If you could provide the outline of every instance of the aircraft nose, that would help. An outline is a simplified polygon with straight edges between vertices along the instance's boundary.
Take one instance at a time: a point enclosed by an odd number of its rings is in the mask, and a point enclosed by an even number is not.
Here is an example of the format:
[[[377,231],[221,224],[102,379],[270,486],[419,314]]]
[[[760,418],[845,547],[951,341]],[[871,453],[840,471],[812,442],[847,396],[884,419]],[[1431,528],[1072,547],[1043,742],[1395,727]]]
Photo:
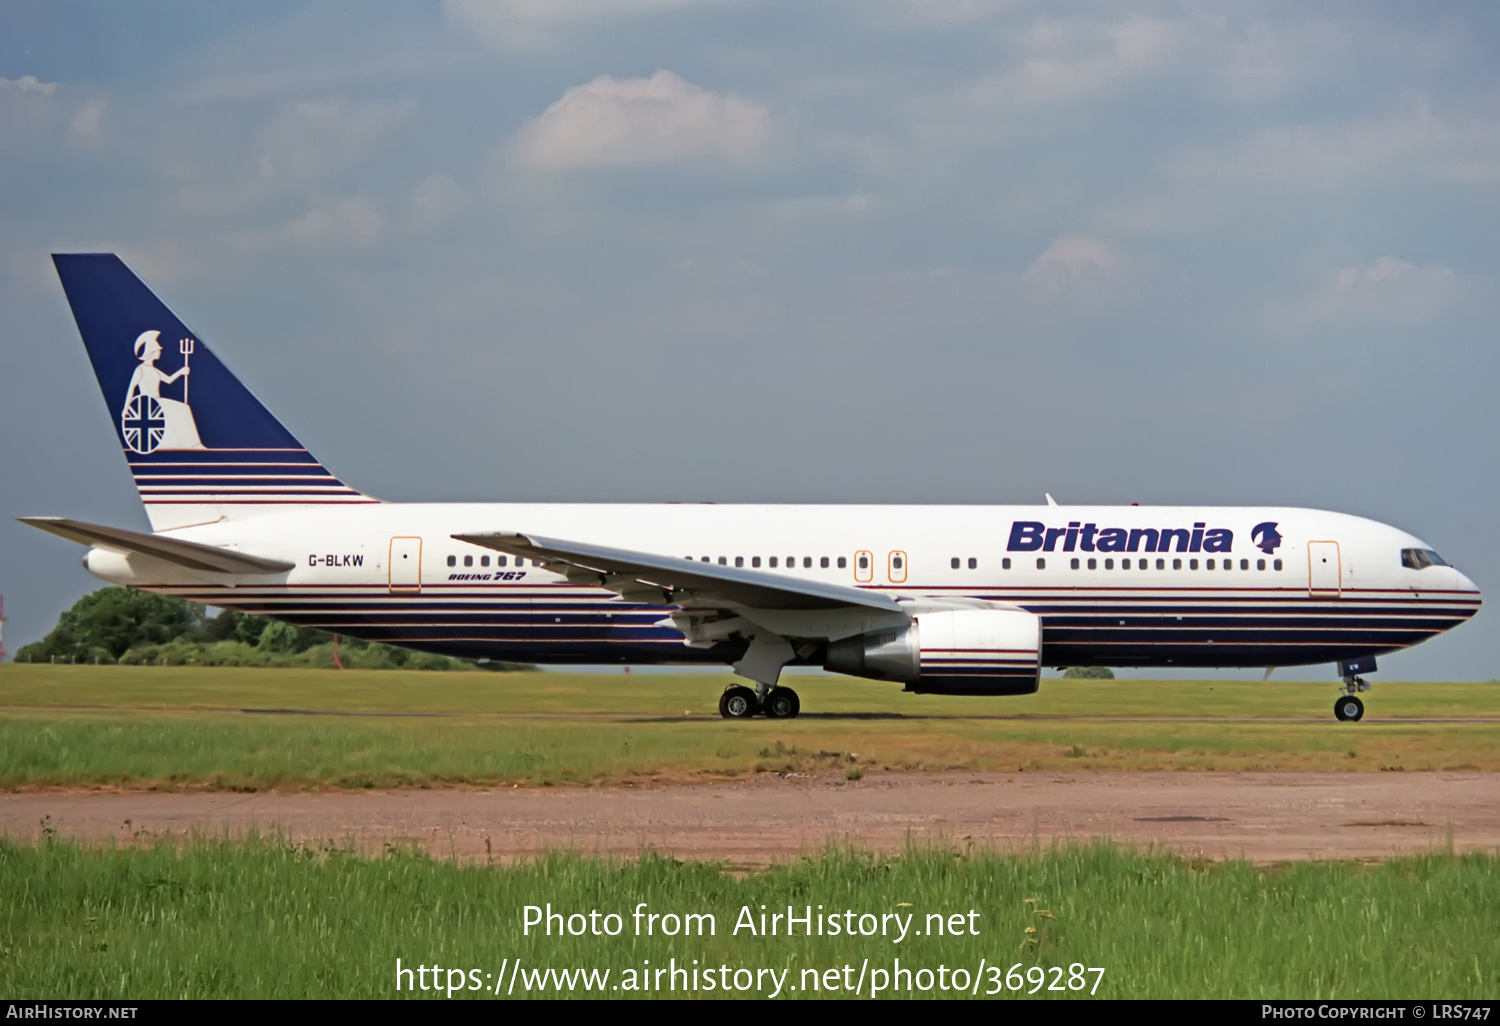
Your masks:
[[[1482,603],[1482,595],[1480,590],[1474,582],[1463,573],[1455,570],[1458,582],[1458,589],[1470,591],[1474,594],[1476,599]]]

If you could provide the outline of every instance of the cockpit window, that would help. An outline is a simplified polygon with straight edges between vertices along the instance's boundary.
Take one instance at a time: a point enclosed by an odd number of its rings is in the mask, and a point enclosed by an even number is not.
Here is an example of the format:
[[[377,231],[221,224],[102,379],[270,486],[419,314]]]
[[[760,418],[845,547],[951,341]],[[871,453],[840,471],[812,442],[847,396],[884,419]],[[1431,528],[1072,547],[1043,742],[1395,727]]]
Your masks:
[[[1434,551],[1425,549],[1408,548],[1401,551],[1401,560],[1404,567],[1416,570],[1420,570],[1430,566],[1449,566],[1444,559]]]

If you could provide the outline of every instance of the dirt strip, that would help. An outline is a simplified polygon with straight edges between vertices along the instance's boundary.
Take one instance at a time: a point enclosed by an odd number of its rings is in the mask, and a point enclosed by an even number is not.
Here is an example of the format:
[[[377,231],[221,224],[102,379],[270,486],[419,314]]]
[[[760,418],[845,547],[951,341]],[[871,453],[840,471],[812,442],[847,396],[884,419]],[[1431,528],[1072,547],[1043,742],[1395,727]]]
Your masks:
[[[894,852],[911,842],[1013,850],[1093,837],[1209,858],[1244,857],[1261,863],[1308,859],[1372,859],[1441,849],[1500,851],[1500,773],[1261,773],[1257,772],[1039,773],[884,773],[853,782],[837,777],[762,777],[728,783],[573,789],[431,790],[291,794],[43,792],[0,794],[0,834],[34,841],[47,831],[82,840],[139,843],[159,838],[277,833],[302,843],[351,845],[374,854],[389,844],[422,847],[438,857],[506,860],[557,849],[630,856],[648,847],[683,859],[722,860],[732,866],[758,866],[820,851],[830,843]]]

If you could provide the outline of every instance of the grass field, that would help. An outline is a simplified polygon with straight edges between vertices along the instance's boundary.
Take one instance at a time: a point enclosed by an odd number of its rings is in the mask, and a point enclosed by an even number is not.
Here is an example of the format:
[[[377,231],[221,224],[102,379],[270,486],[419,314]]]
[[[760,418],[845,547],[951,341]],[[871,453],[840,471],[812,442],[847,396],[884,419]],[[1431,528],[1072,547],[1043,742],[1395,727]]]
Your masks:
[[[1083,979],[1100,997],[1403,998],[1492,998],[1500,984],[1500,861],[1492,856],[1436,855],[1374,866],[1316,863],[1262,869],[1240,862],[1202,864],[1094,845],[1008,858],[916,850],[894,860],[837,852],[741,878],[711,866],[649,858],[618,864],[563,856],[511,867],[461,866],[396,851],[376,860],[261,841],[115,851],[48,841],[33,847],[1,842],[0,992],[12,998],[293,997],[396,997],[396,967],[442,966],[445,984],[472,987],[453,996],[487,997],[521,960],[512,997],[555,995],[557,977],[535,983],[535,970],[608,970],[603,993],[625,997],[646,967],[710,967],[733,984],[735,970],[782,972],[782,997],[841,996],[864,968],[863,996],[884,976],[888,996],[952,996],[956,968],[984,995],[1016,964],[1020,993],[1005,988],[992,997],[1018,997],[1035,986],[1034,966],[1046,969],[1038,997],[1080,996],[1064,989],[1072,964],[1106,971]],[[758,936],[733,930],[745,905],[758,920],[761,904],[771,911],[822,905],[825,913],[913,915],[906,940],[875,936]],[[523,907],[551,902],[554,912],[620,914],[619,936],[522,936]],[[713,914],[713,936],[636,936],[631,912],[641,901],[649,912]],[[925,930],[935,913],[962,915],[963,936],[933,936]],[[773,980],[763,975],[746,996],[769,996]],[[850,966],[830,993],[826,971]],[[905,984],[895,972],[897,959],[912,975]],[[416,986],[417,997],[447,999]]]
[[[881,769],[1385,770],[1500,769],[1500,684],[1380,684],[1366,698],[1370,713],[1361,724],[1338,724],[1331,717],[1333,685],[1272,682],[1113,682],[1046,680],[1037,696],[993,699],[905,695],[895,686],[823,676],[795,679],[806,711],[797,721],[724,722],[714,710],[723,675],[498,674],[6,665],[0,668],[0,788],[61,786],[198,787],[235,789],[604,783],[629,779],[723,778],[757,772],[864,772]]]

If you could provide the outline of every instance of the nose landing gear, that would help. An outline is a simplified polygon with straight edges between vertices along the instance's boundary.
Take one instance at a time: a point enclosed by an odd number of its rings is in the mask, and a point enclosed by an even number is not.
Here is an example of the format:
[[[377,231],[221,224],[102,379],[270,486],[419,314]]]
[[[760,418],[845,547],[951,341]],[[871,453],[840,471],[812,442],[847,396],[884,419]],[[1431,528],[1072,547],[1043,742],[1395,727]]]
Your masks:
[[[1337,719],[1342,722],[1356,722],[1363,718],[1364,704],[1356,694],[1370,690],[1370,685],[1358,674],[1374,672],[1376,668],[1375,658],[1371,655],[1355,659],[1343,660],[1338,664],[1343,683],[1341,695],[1335,703],[1334,712]]]

